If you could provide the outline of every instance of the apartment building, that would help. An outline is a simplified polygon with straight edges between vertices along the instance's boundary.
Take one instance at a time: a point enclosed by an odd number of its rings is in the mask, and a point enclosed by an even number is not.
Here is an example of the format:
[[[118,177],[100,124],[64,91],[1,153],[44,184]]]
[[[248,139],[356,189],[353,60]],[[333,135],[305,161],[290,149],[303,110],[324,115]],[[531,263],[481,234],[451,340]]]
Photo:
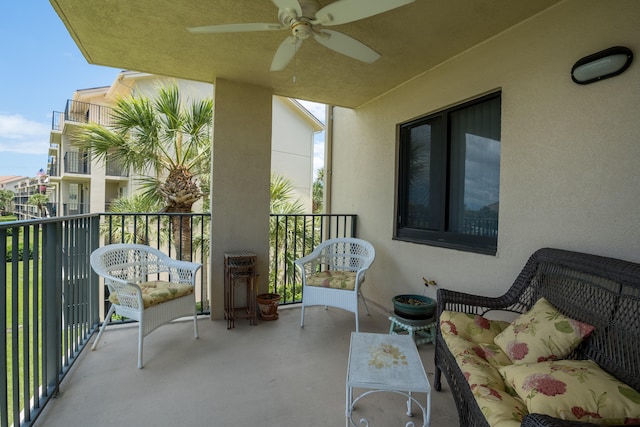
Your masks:
[[[161,85],[177,84],[183,99],[200,99],[213,96],[213,85],[205,83],[170,78],[132,71],[122,71],[110,86],[77,90],[66,103],[64,111],[54,111],[50,138],[47,193],[50,201],[49,208],[51,215],[68,215],[106,211],[113,200],[136,192],[136,178],[120,166],[107,158],[106,162],[97,161],[75,144],[73,135],[86,123],[93,122],[108,126],[112,107],[117,99],[128,96],[153,96]],[[314,135],[324,129],[324,124],[294,99],[273,96],[273,113],[271,163],[272,172],[282,175],[292,181],[296,194],[307,212],[311,212],[313,176]]]

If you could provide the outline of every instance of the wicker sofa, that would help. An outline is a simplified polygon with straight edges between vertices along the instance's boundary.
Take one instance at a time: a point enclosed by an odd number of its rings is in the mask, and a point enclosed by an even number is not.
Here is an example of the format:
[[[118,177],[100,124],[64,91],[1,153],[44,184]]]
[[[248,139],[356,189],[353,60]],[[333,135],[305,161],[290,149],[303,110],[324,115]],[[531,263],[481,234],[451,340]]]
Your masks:
[[[504,295],[495,298],[478,296],[442,289],[437,292],[438,316],[451,312],[468,313],[482,319],[490,318],[493,311],[510,311],[517,314],[526,313],[542,296],[567,317],[593,326],[593,332],[564,358],[570,360],[592,360],[607,373],[638,391],[640,390],[640,264],[605,257],[556,249],[545,248],[539,250],[532,255],[511,287]],[[445,341],[442,329],[438,327],[436,341],[434,390],[441,390],[441,372],[445,375],[458,409],[460,427],[491,426],[477,402],[468,380]],[[569,421],[538,413],[524,413],[520,424],[527,427],[538,426],[594,426],[595,424],[578,421]],[[633,419],[629,424],[636,424],[640,419]],[[628,420],[617,424],[629,425]]]

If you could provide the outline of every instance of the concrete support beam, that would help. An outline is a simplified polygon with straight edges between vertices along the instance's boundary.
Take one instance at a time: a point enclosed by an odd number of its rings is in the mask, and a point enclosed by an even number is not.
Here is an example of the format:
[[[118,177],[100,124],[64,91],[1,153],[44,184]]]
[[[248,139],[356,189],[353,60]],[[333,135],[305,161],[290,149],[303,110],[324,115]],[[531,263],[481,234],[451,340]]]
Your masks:
[[[211,317],[216,320],[224,316],[224,253],[236,251],[251,251],[257,255],[257,263],[259,292],[266,292],[268,283],[270,179],[272,119],[272,91],[268,88],[217,79],[214,85],[214,108],[211,212],[212,216],[211,245]]]

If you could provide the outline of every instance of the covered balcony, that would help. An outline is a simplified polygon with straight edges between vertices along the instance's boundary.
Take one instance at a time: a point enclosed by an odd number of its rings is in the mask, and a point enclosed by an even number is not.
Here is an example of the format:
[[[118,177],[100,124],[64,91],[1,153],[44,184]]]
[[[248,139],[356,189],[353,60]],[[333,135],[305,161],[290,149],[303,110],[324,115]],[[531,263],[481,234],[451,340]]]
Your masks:
[[[637,216],[640,148],[640,123],[637,119],[640,70],[636,60],[625,72],[584,85],[572,81],[571,68],[582,59],[613,46],[623,45],[637,53],[640,48],[637,33],[640,3],[635,0],[617,0],[614,4],[592,0],[543,0],[531,2],[461,0],[454,2],[411,1],[393,10],[337,25],[334,29],[375,49],[381,57],[369,64],[328,49],[307,31],[304,43],[294,37],[296,28],[277,24],[280,15],[297,24],[304,13],[335,4],[338,11],[347,1],[266,1],[224,0],[188,4],[173,1],[143,0],[134,8],[109,9],[111,19],[104,19],[104,8],[82,0],[50,0],[89,62],[213,83],[215,99],[213,134],[211,258],[210,265],[212,289],[221,289],[223,252],[246,247],[265,261],[269,253],[268,193],[272,98],[273,94],[331,104],[327,161],[328,207],[334,212],[352,212],[358,215],[358,236],[371,242],[378,251],[367,289],[371,300],[381,305],[403,290],[418,291],[424,274],[451,290],[496,297],[506,291],[531,253],[542,247],[559,247],[635,261],[640,253],[640,229]],[[468,130],[456,131],[460,145],[451,146],[450,118],[464,116],[458,108],[488,97],[495,99],[495,121],[488,138],[469,121]],[[498,221],[469,231],[481,233],[482,243],[459,225],[467,203],[466,192],[489,191],[499,198],[482,203]],[[411,180],[411,161],[401,162],[412,147],[404,147],[399,135],[408,135],[414,124],[421,144],[431,148],[432,136],[438,136],[437,152],[423,157],[421,180]],[[431,227],[408,230],[405,211],[414,194],[435,215]],[[496,145],[491,186],[477,174],[473,154],[487,154],[491,145],[474,152],[473,145],[489,139]],[[265,31],[197,34],[187,28],[273,22]],[[278,70],[271,66],[280,46],[290,47],[291,63]],[[198,379],[218,378],[218,366],[207,364]],[[387,3],[359,1],[349,7],[360,18],[366,3]],[[220,319],[220,302],[211,298],[211,317]],[[269,275],[266,261],[259,266],[261,278]],[[253,359],[257,365],[268,358],[258,352]],[[241,395],[247,408],[257,404]],[[406,183],[419,185],[413,194]],[[206,403],[213,402],[209,388]]]
[[[190,425],[214,420],[214,425],[332,425],[344,422],[345,376],[350,334],[354,329],[353,314],[338,309],[308,308],[305,328],[300,328],[301,281],[290,261],[309,253],[321,238],[355,236],[357,229],[355,215],[271,215],[272,234],[268,290],[283,295],[279,320],[253,326],[239,319],[230,331],[225,320],[212,318],[210,301],[221,295],[209,295],[207,262],[196,280],[200,338],[194,341],[190,321],[178,321],[160,328],[145,339],[145,369],[136,369],[137,327],[123,318],[108,328],[96,352],[88,351],[108,307],[100,281],[87,263],[92,248],[111,242],[133,241],[159,247],[175,258],[186,258],[203,263],[207,256],[207,247],[197,244],[207,234],[210,218],[207,214],[187,214],[188,221],[171,221],[177,214],[99,214],[9,223],[0,226],[0,245],[10,257],[0,268],[7,314],[0,319],[8,335],[0,350],[7,369],[0,373],[7,387],[0,396],[2,425],[83,426],[88,418],[96,425],[114,425],[136,419],[143,425]],[[366,416],[381,425],[400,425],[406,405],[401,400],[372,397],[367,405],[373,411]],[[371,316],[361,315],[361,331],[389,333],[388,307],[370,304]],[[445,392],[433,395],[433,419],[455,423],[456,415],[451,396]],[[425,343],[419,350],[428,374],[433,375],[433,346]],[[174,224],[180,224],[179,233],[192,235],[190,247],[172,242]],[[178,410],[167,413],[159,409],[168,402]],[[376,414],[378,407],[390,407],[383,416]]]

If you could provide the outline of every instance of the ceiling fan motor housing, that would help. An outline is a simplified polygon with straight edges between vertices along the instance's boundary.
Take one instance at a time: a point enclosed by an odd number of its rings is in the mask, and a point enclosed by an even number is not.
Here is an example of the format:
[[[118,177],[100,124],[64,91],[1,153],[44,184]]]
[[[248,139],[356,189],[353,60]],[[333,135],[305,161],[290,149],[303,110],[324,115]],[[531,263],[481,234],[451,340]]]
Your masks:
[[[291,24],[292,33],[295,38],[304,40],[310,37],[312,33],[312,25],[307,21],[296,21]]]

